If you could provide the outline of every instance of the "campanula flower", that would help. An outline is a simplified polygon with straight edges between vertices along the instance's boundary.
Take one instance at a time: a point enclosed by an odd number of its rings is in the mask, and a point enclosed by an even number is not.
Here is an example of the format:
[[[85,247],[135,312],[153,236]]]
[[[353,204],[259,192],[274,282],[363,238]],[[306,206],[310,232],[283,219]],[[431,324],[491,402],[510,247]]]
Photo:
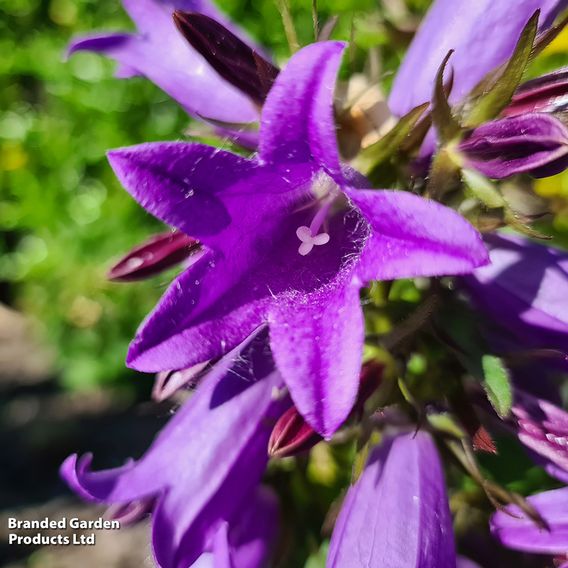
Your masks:
[[[442,467],[434,444],[429,434],[420,432],[395,436],[385,441],[373,451],[364,470],[356,484],[350,488],[345,499],[332,536],[327,567],[331,568],[379,566],[383,568],[456,568],[456,559],[452,524]]]
[[[490,250],[490,264],[461,279],[475,305],[482,310],[494,324],[508,331],[495,337],[502,342],[508,336],[512,338],[513,348],[555,349],[565,353],[568,343],[568,305],[565,300],[568,293],[568,255],[557,249],[538,244],[522,237],[501,234],[485,236]]]
[[[146,319],[130,348],[127,359],[129,366],[148,373],[183,368],[223,355],[260,326],[269,324],[271,349],[297,408],[317,432],[328,438],[348,416],[357,395],[364,334],[358,290],[370,280],[466,273],[487,262],[485,247],[475,229],[453,210],[406,192],[369,190],[365,180],[339,163],[333,114],[333,96],[336,76],[344,47],[340,42],[322,42],[304,48],[295,55],[276,80],[262,109],[259,154],[250,159],[196,143],[154,143],[109,152],[110,163],[125,188],[154,216],[200,241],[206,253],[174,281],[153,313]]]
[[[188,568],[203,552],[210,551],[216,536],[227,522],[231,527],[241,519],[256,491],[267,462],[267,445],[272,426],[289,402],[277,393],[283,384],[266,346],[266,332],[260,332],[222,359],[192,397],[181,407],[140,460],[128,462],[120,468],[96,472],[90,470],[91,456],[70,456],[61,467],[61,474],[70,486],[84,499],[111,504],[129,504],[154,500],[152,515],[153,527],[153,550],[158,565],[163,568]]]
[[[117,72],[118,77],[145,76],[183,106],[188,113],[195,117],[204,117],[227,123],[250,123],[258,120],[258,112],[253,103],[248,97],[221,77],[197,51],[188,45],[176,28],[172,16],[175,9],[202,13],[220,22],[226,27],[238,31],[215,7],[209,0],[123,0],[124,7],[137,27],[138,33],[109,33],[77,38],[69,46],[68,53],[72,54],[78,51],[91,51],[103,54],[117,61],[120,65]]]
[[[523,28],[531,16],[540,8],[541,12],[539,21],[541,30],[551,25],[555,17],[567,4],[565,0],[517,0],[513,10],[510,0],[436,0],[421,25],[397,73],[389,99],[389,108],[400,117],[419,105],[431,100],[436,74],[445,56],[450,50],[454,50],[451,62],[453,77],[450,101],[454,103],[460,102],[486,74],[506,61],[511,55]]]
[[[563,563],[556,564],[561,568],[568,568],[568,486],[564,488],[543,492],[526,499],[538,512],[547,524],[548,528],[538,526],[534,521],[526,516],[517,506],[511,505],[493,515],[490,524],[492,533],[504,546],[523,551],[563,557]]]

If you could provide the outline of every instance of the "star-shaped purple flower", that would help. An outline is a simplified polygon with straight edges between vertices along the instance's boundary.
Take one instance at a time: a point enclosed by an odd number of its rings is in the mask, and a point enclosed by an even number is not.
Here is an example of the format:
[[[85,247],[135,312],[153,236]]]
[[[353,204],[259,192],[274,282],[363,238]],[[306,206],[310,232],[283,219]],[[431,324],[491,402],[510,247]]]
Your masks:
[[[466,273],[487,262],[487,253],[476,230],[454,211],[406,192],[368,190],[365,179],[339,164],[332,104],[335,81],[344,46],[338,42],[324,42],[305,47],[292,58],[271,89],[262,112],[258,155],[248,159],[219,149],[192,143],[154,143],[110,152],[109,159],[122,184],[150,213],[203,243],[205,254],[174,281],[153,313],[146,319],[130,348],[127,361],[132,368],[148,372],[185,368],[218,357],[235,346],[256,328],[269,324],[271,350],[299,411],[317,431],[328,438],[347,417],[356,398],[364,335],[363,319],[358,290],[370,280]]]

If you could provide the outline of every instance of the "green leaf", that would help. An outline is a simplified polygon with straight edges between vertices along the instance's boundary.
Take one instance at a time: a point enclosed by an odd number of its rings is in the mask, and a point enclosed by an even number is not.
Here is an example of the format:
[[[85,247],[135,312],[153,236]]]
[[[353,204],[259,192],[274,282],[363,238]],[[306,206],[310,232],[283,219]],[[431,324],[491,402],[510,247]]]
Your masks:
[[[401,118],[395,126],[382,138],[367,148],[360,152],[354,163],[355,168],[364,173],[369,173],[394,155],[423,115],[430,104],[426,103],[413,109]]]
[[[504,418],[509,415],[512,404],[512,389],[509,372],[502,360],[498,357],[490,355],[484,355],[482,358],[482,365],[484,377],[483,385],[487,394],[489,400],[493,407],[500,417]]]
[[[447,54],[439,68],[437,73],[433,97],[432,116],[432,120],[438,132],[441,141],[444,143],[451,141],[458,137],[462,129],[460,125],[454,116],[448,100],[447,90],[444,84],[443,75],[449,59],[453,53],[451,49]]]
[[[512,56],[504,67],[502,72],[497,71],[497,77],[493,71],[472,91],[472,99],[473,105],[465,117],[464,124],[469,127],[475,127],[496,117],[509,104],[515,91],[519,85],[526,67],[530,59],[537,31],[540,12],[538,9],[527,23],[520,36]]]

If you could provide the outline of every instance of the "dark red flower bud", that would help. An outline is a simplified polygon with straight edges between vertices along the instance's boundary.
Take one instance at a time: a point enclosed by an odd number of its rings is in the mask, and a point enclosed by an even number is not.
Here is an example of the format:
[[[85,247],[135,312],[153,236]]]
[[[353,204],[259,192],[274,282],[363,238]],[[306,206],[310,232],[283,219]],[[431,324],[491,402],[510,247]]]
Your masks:
[[[268,445],[268,452],[271,457],[288,457],[310,449],[323,438],[311,428],[293,405],[279,418],[274,427]],[[360,376],[360,387],[357,399],[354,406],[353,413],[359,417],[363,412],[365,403],[379,386],[382,377],[383,365],[376,362],[370,362],[363,365]]]
[[[271,434],[268,445],[268,454],[272,457],[287,457],[292,456],[309,449],[319,442],[322,438],[308,425],[294,406],[292,406],[279,418],[274,427]]]
[[[113,281],[124,282],[141,280],[155,275],[182,262],[191,256],[197,254],[201,249],[200,243],[195,239],[180,232],[168,232],[154,236],[133,249],[110,269],[108,273],[108,278]]]
[[[189,13],[177,10],[173,16],[177,28],[194,49],[199,52],[218,73],[226,80],[259,104],[263,103],[278,73],[279,69],[217,21],[200,13]]]
[[[521,85],[516,92],[511,102],[503,111],[503,115],[509,117],[534,112],[552,113],[559,112],[564,112],[568,110],[568,68],[563,68],[552,73],[536,78]]]

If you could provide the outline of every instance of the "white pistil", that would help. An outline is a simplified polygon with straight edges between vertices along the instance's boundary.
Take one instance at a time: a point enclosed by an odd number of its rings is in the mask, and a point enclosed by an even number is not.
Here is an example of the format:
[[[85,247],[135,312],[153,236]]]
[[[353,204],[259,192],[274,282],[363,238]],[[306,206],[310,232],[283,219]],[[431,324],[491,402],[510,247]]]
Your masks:
[[[314,235],[312,234],[312,230],[306,226],[300,226],[296,231],[297,236],[301,242],[298,251],[300,255],[305,256],[310,253],[314,246],[319,246],[327,244],[330,239],[330,235],[324,232]]]

